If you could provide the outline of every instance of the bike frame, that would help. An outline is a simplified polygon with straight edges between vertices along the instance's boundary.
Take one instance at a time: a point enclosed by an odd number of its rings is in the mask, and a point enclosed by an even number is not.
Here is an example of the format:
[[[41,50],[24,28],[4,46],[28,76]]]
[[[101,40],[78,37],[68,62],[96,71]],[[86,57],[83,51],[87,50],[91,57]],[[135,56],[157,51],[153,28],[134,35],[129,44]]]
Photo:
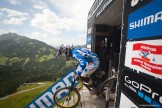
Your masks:
[[[83,82],[83,84],[90,92],[91,90],[92,89],[88,86],[90,85],[88,85],[80,78],[79,77],[79,81]],[[70,90],[71,93],[72,89],[74,89],[74,85],[77,79],[74,78],[74,80],[71,85],[70,88],[71,92]],[[76,88],[75,87],[75,89],[76,89]]]

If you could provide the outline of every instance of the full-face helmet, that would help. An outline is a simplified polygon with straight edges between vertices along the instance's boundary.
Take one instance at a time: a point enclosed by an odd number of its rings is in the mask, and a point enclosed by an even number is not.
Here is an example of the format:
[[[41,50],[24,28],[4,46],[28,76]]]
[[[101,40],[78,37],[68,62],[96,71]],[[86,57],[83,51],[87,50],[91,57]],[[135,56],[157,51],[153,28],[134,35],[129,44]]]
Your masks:
[[[65,59],[63,60],[68,60],[66,61],[70,60],[70,58],[72,55],[71,51],[72,53],[72,48],[68,45],[64,46],[62,43],[61,45],[58,52],[57,51],[56,57],[64,53],[65,55]]]

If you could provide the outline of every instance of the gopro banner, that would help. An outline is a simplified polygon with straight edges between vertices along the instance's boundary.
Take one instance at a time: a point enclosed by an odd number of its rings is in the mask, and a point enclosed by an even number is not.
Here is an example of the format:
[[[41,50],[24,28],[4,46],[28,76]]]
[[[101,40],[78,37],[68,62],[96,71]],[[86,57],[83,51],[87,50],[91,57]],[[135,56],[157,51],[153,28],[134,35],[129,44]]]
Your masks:
[[[141,41],[137,41],[127,42],[126,54],[125,61],[125,66],[130,67],[128,68],[134,69],[136,70],[155,77],[162,79],[162,43],[162,39],[158,39],[160,40],[153,40]]]
[[[129,100],[134,101],[133,104],[129,104],[130,107],[124,107],[127,108],[162,108],[162,87],[162,82],[158,82],[154,80],[148,78],[144,76],[142,76],[137,73],[136,73],[129,71],[125,71],[122,77],[124,80],[122,83],[122,89],[124,94],[128,97],[129,97]],[[121,102],[124,101],[126,100],[121,100]],[[136,105],[136,106],[134,105],[135,103]],[[122,99],[122,96],[121,97]]]
[[[74,69],[70,71],[59,80],[50,87],[45,91],[41,94],[35,99],[27,105],[26,106],[25,108],[50,108],[55,105],[54,101],[53,100],[53,96],[56,91],[61,88],[70,86],[73,80],[74,73]],[[61,97],[64,97],[65,95],[65,93],[60,94]],[[78,82],[76,82],[75,87],[78,85]]]
[[[160,36],[162,35],[162,29],[161,31],[162,23],[162,1],[160,0],[132,0],[130,5],[132,8],[136,8],[139,4],[139,6],[142,5],[144,6],[139,9],[137,9],[129,14],[128,17],[128,27],[127,38],[128,40],[132,39],[143,38],[149,37]]]

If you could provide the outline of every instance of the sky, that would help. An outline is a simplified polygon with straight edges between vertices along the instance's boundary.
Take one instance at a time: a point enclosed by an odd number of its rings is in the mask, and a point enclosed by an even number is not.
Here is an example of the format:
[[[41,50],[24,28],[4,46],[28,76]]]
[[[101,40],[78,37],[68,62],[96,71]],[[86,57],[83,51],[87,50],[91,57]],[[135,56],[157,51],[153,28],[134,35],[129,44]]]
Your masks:
[[[61,44],[68,45],[85,45],[86,43],[87,27],[87,19],[88,13],[92,5],[95,0],[0,0],[0,35],[3,34],[10,32],[19,34],[20,35],[28,37],[32,39],[36,39],[44,42],[52,46],[57,47],[61,45]]]

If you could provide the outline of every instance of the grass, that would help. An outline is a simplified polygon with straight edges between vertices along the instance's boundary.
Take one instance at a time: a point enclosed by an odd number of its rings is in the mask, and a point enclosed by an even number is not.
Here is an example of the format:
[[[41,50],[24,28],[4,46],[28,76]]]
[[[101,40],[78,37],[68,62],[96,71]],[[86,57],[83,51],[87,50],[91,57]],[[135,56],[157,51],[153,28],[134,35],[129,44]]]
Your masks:
[[[47,61],[54,58],[54,55],[52,53],[49,55],[44,55],[40,57],[37,57],[39,62]]]
[[[45,47],[43,47],[38,50],[40,51],[36,51],[39,53],[36,55],[37,61],[41,62],[46,61],[47,61],[54,58],[55,56],[54,52],[55,54],[55,51],[51,49],[48,50],[50,50],[50,54],[46,55],[48,54],[41,55],[40,57],[41,52],[43,52],[47,50],[47,48]]]
[[[41,86],[40,85],[34,84],[30,85],[23,86],[19,88],[18,88],[16,92],[18,92],[29,89],[37,87]]]
[[[66,67],[74,66],[74,65],[76,62],[77,61],[69,60],[71,61],[66,61]]]
[[[8,58],[7,57],[1,56],[0,59],[0,65],[5,65],[8,60]]]
[[[29,56],[27,59],[26,57],[24,64],[23,62],[23,66],[27,64],[25,63],[28,63],[30,60]]]
[[[23,108],[30,102],[34,99],[41,93],[51,86],[53,83],[54,82],[45,82],[47,83],[46,85],[39,88],[37,88],[33,90],[28,91],[23,93],[13,95],[5,99],[1,100],[0,101],[0,108]],[[26,90],[31,88],[34,86],[30,85],[32,86],[27,86],[20,90]]]
[[[14,57],[10,59],[9,60],[11,66],[13,64],[11,63],[20,62],[24,59],[22,58]]]

